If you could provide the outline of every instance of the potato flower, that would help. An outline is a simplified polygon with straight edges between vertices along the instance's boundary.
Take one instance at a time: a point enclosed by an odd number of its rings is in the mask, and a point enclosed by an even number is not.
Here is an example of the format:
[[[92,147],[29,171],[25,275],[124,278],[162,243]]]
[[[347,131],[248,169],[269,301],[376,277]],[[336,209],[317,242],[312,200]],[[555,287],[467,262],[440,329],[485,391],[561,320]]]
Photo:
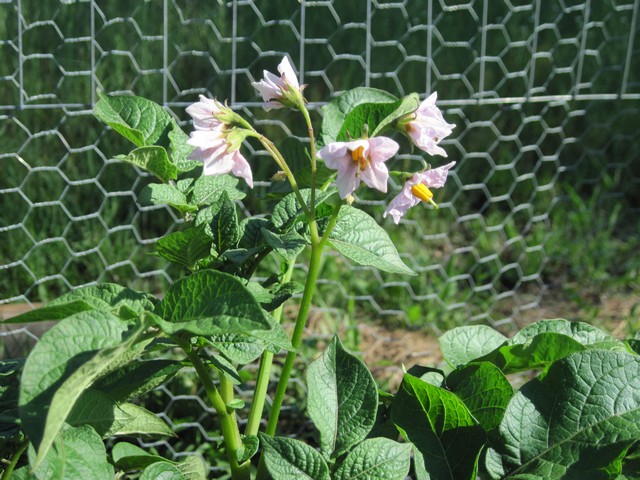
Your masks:
[[[340,197],[345,199],[359,187],[361,181],[370,187],[386,193],[387,189],[388,170],[384,162],[394,156],[399,149],[399,145],[394,141],[385,137],[376,137],[368,139],[363,139],[346,142],[335,142],[325,146],[318,152],[318,156],[323,159],[326,167],[337,170],[336,184],[339,190]]]
[[[190,137],[186,143],[195,148],[188,158],[201,161],[204,163],[203,175],[221,175],[229,173],[244,179],[249,186],[253,188],[253,178],[249,163],[239,151],[242,142],[246,136],[246,130],[235,125],[242,122],[236,113],[216,100],[207,98],[201,95],[199,101],[189,106],[186,111],[194,120],[195,131],[191,132]]]
[[[435,104],[437,97],[437,92],[435,92],[422,102],[414,113],[407,117],[407,122],[401,122],[406,132],[417,147],[426,152],[432,155],[436,155],[447,156],[446,151],[437,145],[440,141],[451,133],[455,125],[447,123],[444,119],[441,111]]]
[[[430,203],[437,207],[433,199],[433,194],[429,188],[439,188],[443,186],[447,178],[449,169],[453,167],[456,162],[452,162],[441,167],[416,173],[406,182],[402,190],[390,203],[383,215],[385,218],[388,214],[392,216],[395,224],[397,225],[408,209],[418,204],[422,201]]]
[[[261,94],[265,103],[262,107],[267,111],[271,109],[277,109],[285,107],[297,108],[305,102],[301,93],[303,88],[298,83],[297,77],[287,56],[286,55],[278,66],[279,77],[267,71],[263,71],[263,79],[258,82],[252,82],[253,87]]]

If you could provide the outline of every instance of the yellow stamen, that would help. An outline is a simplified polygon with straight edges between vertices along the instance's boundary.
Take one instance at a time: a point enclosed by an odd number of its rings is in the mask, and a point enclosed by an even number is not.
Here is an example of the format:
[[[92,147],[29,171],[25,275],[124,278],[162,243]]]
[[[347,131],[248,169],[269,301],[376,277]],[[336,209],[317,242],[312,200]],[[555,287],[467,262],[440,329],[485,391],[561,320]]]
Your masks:
[[[436,208],[439,206],[432,200],[433,194],[429,188],[423,183],[419,183],[411,187],[411,191],[414,196],[422,200],[431,204]]]
[[[351,156],[353,161],[358,164],[359,171],[363,171],[367,168],[368,160],[364,155],[364,146],[360,146],[351,151]]]

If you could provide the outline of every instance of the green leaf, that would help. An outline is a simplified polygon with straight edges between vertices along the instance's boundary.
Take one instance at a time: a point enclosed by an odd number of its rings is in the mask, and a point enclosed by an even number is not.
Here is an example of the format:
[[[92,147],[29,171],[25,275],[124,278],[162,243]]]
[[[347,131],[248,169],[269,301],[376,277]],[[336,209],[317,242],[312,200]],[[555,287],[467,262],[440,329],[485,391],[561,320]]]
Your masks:
[[[181,331],[199,335],[239,334],[256,337],[290,350],[291,346],[281,327],[273,325],[269,320],[258,303],[240,280],[231,275],[213,270],[201,270],[177,281],[169,287],[163,300],[156,306],[154,313],[161,318],[152,318],[162,330],[171,335]]]
[[[202,175],[196,181],[192,193],[192,203],[199,206],[210,205],[215,205],[223,200],[223,194],[226,193],[228,200],[234,201],[244,199],[246,194],[237,188],[239,182],[238,178],[231,175],[220,175],[212,176]]]
[[[370,137],[377,136],[382,132],[396,120],[414,111],[418,108],[420,101],[418,95],[414,93],[400,100],[392,103],[368,103],[360,104],[348,113],[337,137],[337,141],[347,141],[352,138],[354,139],[361,138],[366,134]]]
[[[92,387],[106,393],[114,400],[120,402],[143,394],[157,387],[171,379],[175,374],[183,368],[182,363],[171,360],[157,359],[159,360],[148,360],[144,361],[140,360],[122,366],[99,379]]]
[[[339,133],[348,114],[356,107],[361,104],[370,103],[390,103],[397,102],[398,98],[384,91],[365,87],[359,87],[354,89],[348,90],[332,100],[328,104],[323,107],[323,118],[320,137],[324,145],[337,141]]]
[[[204,164],[200,161],[187,159],[194,149],[195,148],[187,144],[189,137],[178,125],[173,119],[171,125],[171,130],[168,134],[171,150],[171,160],[180,172],[188,172]]]
[[[174,463],[158,455],[153,455],[133,444],[126,442],[119,442],[113,446],[111,453],[114,465],[124,470],[134,470],[143,469],[154,463],[163,461],[165,462]]]
[[[79,368],[95,356],[97,352],[120,345],[126,337],[129,326],[112,314],[100,311],[88,311],[76,314],[62,321],[44,334],[40,340],[34,347],[25,364],[20,387],[20,413],[23,429],[33,444],[38,448],[42,441],[50,405],[55,394],[69,377]]]
[[[450,330],[440,337],[438,341],[443,358],[452,366],[463,365],[468,363],[491,352],[502,345],[507,342],[507,338],[492,328],[483,325],[468,326],[458,327]]]
[[[211,248],[212,238],[207,234],[205,225],[194,227],[181,231],[174,232],[159,239],[156,244],[157,253],[164,258],[179,266],[192,270],[196,268],[198,261],[209,256]]]
[[[411,461],[411,443],[399,443],[387,438],[371,438],[364,441],[349,452],[336,471],[333,476],[342,480],[353,479],[382,480],[404,480],[408,474]]]
[[[504,345],[484,356],[477,359],[477,361],[491,362],[501,369],[505,374],[534,369],[545,369],[556,361],[573,353],[587,349],[580,343],[566,335],[550,332],[543,332],[529,339],[524,344],[512,344]]]
[[[242,232],[238,222],[235,203],[231,201],[226,191],[223,191],[220,199],[220,208],[214,216],[210,224],[211,233],[213,238],[213,246],[219,255],[227,250],[234,249],[237,245],[242,235]]]
[[[356,208],[349,206],[342,206],[338,215],[338,219],[329,237],[329,243],[339,252],[357,264],[375,267],[386,272],[416,275],[410,268],[406,266],[400,257],[393,243],[386,232],[371,216]]]
[[[18,402],[19,379],[24,363],[24,359],[13,359],[9,360],[0,360],[0,446],[5,442],[16,438],[20,434]]]
[[[207,472],[207,466],[202,457],[196,453],[188,456],[181,462],[177,466],[178,468],[184,476],[186,480],[207,480],[208,477]]]
[[[409,473],[412,445],[408,444],[402,444],[386,438],[375,438],[365,440],[350,451],[338,467],[334,474],[334,478],[345,480],[355,479],[362,480],[404,480]]]
[[[90,426],[73,427],[65,426],[58,436],[56,436],[54,445],[38,463],[35,458],[35,450],[30,446],[29,451],[29,460],[36,477],[40,480],[76,480],[80,479],[103,480],[112,480],[114,476],[114,470],[107,460],[105,447],[101,438]]]
[[[102,348],[71,373],[57,388],[43,389],[41,384],[29,389],[25,388],[24,375],[21,387],[20,403],[20,413],[24,429],[29,433],[29,437],[37,447],[38,455],[32,467],[36,468],[48,451],[81,394],[101,376],[138,356],[141,351],[140,345],[135,348],[145,328],[141,326],[118,342]],[[115,321],[113,316],[95,311],[77,314],[78,321],[70,338],[66,339],[67,349],[75,349],[85,347],[94,343],[94,338],[78,340],[75,335],[83,335],[88,323],[102,322],[106,323]],[[39,377],[45,372],[52,376],[57,376],[58,372],[51,372],[50,367],[43,369],[39,363],[29,365],[33,352],[25,365],[25,375],[28,371],[34,377]],[[63,351],[51,356],[49,361],[68,362],[72,359]],[[70,322],[75,317],[71,317],[57,326]],[[43,404],[44,399],[51,399],[50,403]],[[27,423],[32,433],[36,436],[27,431]],[[76,343],[71,347],[67,345],[71,342]],[[46,422],[42,426],[42,420],[46,418]],[[33,418],[37,414],[41,418]],[[63,348],[61,344],[57,348]]]
[[[211,345],[217,349],[222,354],[231,361],[241,365],[249,364],[259,357],[265,349],[264,342],[253,337],[249,337],[244,335],[232,334],[213,335],[210,339]]]
[[[138,146],[153,145],[161,141],[166,134],[172,119],[168,112],[156,103],[141,97],[140,96],[102,96],[94,108],[94,115],[100,120],[108,125]]]
[[[104,283],[96,285],[80,288],[64,294],[52,301],[44,307],[24,313],[1,323],[25,323],[55,320],[61,320],[79,312],[94,310],[100,310],[109,311],[123,318],[137,318],[144,310],[153,310],[157,299],[149,294],[134,291],[116,284]]]
[[[171,180],[177,180],[178,168],[171,162],[164,147],[151,145],[140,147],[132,151],[126,155],[121,155],[116,157],[118,160],[133,164],[149,172],[165,183]]]
[[[323,452],[334,457],[342,454],[364,439],[372,428],[376,420],[378,401],[377,387],[370,373],[362,361],[344,350],[339,339],[336,335],[319,358],[310,364],[307,373],[308,399],[308,414],[320,432],[321,447]]]
[[[307,241],[300,235],[293,231],[280,235],[263,228],[262,235],[268,245],[286,262],[294,261],[307,245]]]
[[[160,461],[152,464],[145,469],[139,479],[140,480],[187,480],[185,476],[179,468],[175,465],[166,461]]]
[[[419,466],[420,469],[424,468],[433,479],[476,479],[478,459],[485,442],[485,435],[483,429],[475,420],[462,401],[454,394],[444,389],[434,386],[408,374],[405,374],[401,387],[392,404],[392,419],[405,438],[414,444],[424,458],[424,464]]]
[[[271,221],[275,228],[283,232],[288,232],[298,222],[305,218],[304,211],[295,194],[291,193],[286,196],[275,205],[272,214]],[[333,190],[322,191],[318,190],[316,193],[316,208],[320,205],[336,192]],[[310,208],[311,196],[311,190],[307,189],[301,189],[300,193],[307,207]]]
[[[449,374],[446,380],[446,386],[463,401],[471,413],[487,433],[497,428],[502,419],[507,405],[513,395],[513,390],[509,382],[499,368],[488,362],[472,363],[458,368]]]
[[[640,439],[640,358],[631,354],[601,350],[584,350],[558,361],[550,367],[546,376],[529,381],[513,398],[508,406],[499,429],[504,446],[489,450],[487,465],[492,475],[508,475],[514,478],[540,479],[555,478],[612,478],[621,473],[621,458],[632,444]]]
[[[541,333],[558,333],[567,336],[584,345],[592,345],[605,344],[619,342],[619,340],[609,334],[598,328],[583,322],[573,322],[562,319],[554,319],[552,320],[543,320],[529,325],[518,332],[508,343],[511,345],[528,343],[532,338]]]
[[[279,307],[283,303],[294,295],[302,292],[304,288],[303,285],[296,282],[290,282],[283,284],[279,284],[271,290],[266,289],[261,285],[255,282],[249,282],[247,286],[254,296],[260,303],[263,308],[268,311],[272,311]]]
[[[95,389],[88,389],[82,393],[74,405],[66,420],[69,425],[76,426],[87,424],[94,428],[96,432],[104,438],[120,435],[172,436],[174,436],[173,432],[167,424],[153,413],[139,406],[129,403],[118,403],[105,393]]]
[[[234,366],[228,361],[224,357],[216,355],[210,355],[206,358],[208,362],[223,374],[227,376],[231,383],[238,385],[242,383],[242,380],[238,372]]]
[[[182,214],[188,212],[192,212],[197,210],[196,206],[189,203],[185,195],[175,186],[168,184],[148,184],[143,188],[138,197],[138,201],[143,205],[168,205],[176,209]]]
[[[378,136],[394,121],[417,110],[420,104],[420,100],[417,93],[412,93],[407,96],[403,97],[395,110],[382,120],[372,132],[369,136]],[[370,129],[373,125],[369,125]]]
[[[242,445],[236,452],[236,457],[239,464],[241,464],[249,460],[258,452],[259,446],[259,438],[253,434],[249,436],[243,437],[242,441]]]
[[[269,473],[274,479],[283,480],[297,480],[301,479],[318,480],[330,480],[329,468],[321,454],[308,445],[296,439],[281,437],[273,437],[260,433],[260,441],[263,447],[265,464]]]
[[[265,246],[265,241],[262,235],[262,228],[268,229],[273,228],[273,224],[268,219],[257,217],[252,217],[250,218],[246,218],[241,222],[240,226],[243,233],[238,245],[240,248],[249,249],[247,250]]]

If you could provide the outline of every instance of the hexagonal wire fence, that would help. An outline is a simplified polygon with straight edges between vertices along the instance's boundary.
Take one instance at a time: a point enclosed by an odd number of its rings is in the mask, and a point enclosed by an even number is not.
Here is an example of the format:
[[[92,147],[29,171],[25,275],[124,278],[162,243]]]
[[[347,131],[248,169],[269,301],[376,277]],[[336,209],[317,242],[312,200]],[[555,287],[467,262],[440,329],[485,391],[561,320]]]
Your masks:
[[[454,325],[482,322],[507,329],[518,326],[521,316],[538,308],[552,281],[543,274],[549,261],[547,246],[563,225],[553,220],[553,211],[566,193],[561,186],[575,182],[623,200],[637,187],[638,115],[640,100],[639,0],[457,0],[380,0],[259,2],[255,0],[197,2],[188,0],[0,0],[0,199],[0,304],[45,302],[70,289],[100,281],[121,282],[159,292],[181,273],[149,254],[157,238],[179,227],[180,220],[169,208],[138,205],[137,194],[152,179],[111,158],[131,148],[91,116],[98,92],[139,94],[162,104],[188,129],[184,108],[202,94],[223,99],[275,139],[306,134],[290,111],[264,112],[250,82],[259,79],[264,68],[273,71],[284,53],[291,56],[314,114],[320,119],[322,103],[346,89],[363,86],[385,89],[397,95],[438,92],[438,103],[456,130],[442,145],[457,165],[448,186],[438,193],[439,213],[417,208],[397,227],[385,222],[404,259],[420,275],[408,279],[349,264],[339,255],[327,254],[310,331],[320,339],[338,325],[366,322],[429,325],[437,332]],[[181,418],[180,430],[192,429],[211,441],[204,425],[210,410],[194,397],[189,385],[158,390],[166,418]],[[257,144],[247,146],[257,173],[256,194],[264,196],[275,168]],[[365,191],[357,200],[379,219],[386,200]],[[403,166],[416,169],[422,156],[417,152],[401,156]],[[21,335],[37,338],[28,328],[3,333],[6,344]],[[240,205],[246,212],[259,211],[258,200]],[[428,158],[436,166],[444,159]]]

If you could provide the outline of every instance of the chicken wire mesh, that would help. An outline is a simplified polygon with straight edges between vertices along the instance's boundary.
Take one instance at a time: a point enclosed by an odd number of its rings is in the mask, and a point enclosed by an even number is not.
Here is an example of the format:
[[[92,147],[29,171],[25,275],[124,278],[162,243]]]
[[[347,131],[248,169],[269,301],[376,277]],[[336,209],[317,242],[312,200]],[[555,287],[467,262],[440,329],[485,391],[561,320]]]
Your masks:
[[[385,222],[405,261],[420,274],[411,280],[352,265],[339,256],[328,253],[318,289],[317,311],[337,324],[364,318],[430,326],[438,331],[456,324],[484,322],[507,329],[517,326],[522,314],[539,307],[553,280],[545,276],[548,241],[563,227],[552,214],[564,197],[563,183],[592,190],[604,185],[607,194],[625,206],[624,214],[637,214],[638,169],[640,77],[639,1],[409,0],[394,2],[379,0],[262,2],[246,0],[198,2],[191,0],[0,0],[0,199],[0,304],[44,302],[72,288],[98,281],[120,282],[158,292],[181,273],[149,254],[158,238],[178,227],[180,220],[168,207],[146,207],[137,203],[137,194],[151,179],[112,159],[130,147],[91,116],[98,91],[142,95],[164,105],[188,129],[184,108],[201,94],[229,100],[229,104],[274,138],[304,137],[304,130],[287,111],[266,115],[250,83],[288,54],[296,66],[312,109],[319,116],[322,102],[346,89],[363,86],[385,89],[397,95],[438,92],[438,102],[448,121],[457,125],[452,136],[442,143],[450,159],[458,161],[450,183],[439,195],[440,212],[413,211],[398,229]],[[209,439],[203,424],[208,409],[189,392],[183,395],[161,388],[163,415],[176,419],[175,410],[193,412],[177,429],[193,429]],[[248,147],[261,179],[268,179],[273,172],[266,153],[252,143]],[[357,199],[378,219],[385,200],[365,192]],[[408,168],[422,158],[415,153],[400,157]],[[257,182],[256,193],[265,194],[270,183]],[[36,337],[27,329],[2,334]],[[245,211],[257,211],[259,203],[244,202]],[[312,331],[320,340],[326,327],[317,327]]]

